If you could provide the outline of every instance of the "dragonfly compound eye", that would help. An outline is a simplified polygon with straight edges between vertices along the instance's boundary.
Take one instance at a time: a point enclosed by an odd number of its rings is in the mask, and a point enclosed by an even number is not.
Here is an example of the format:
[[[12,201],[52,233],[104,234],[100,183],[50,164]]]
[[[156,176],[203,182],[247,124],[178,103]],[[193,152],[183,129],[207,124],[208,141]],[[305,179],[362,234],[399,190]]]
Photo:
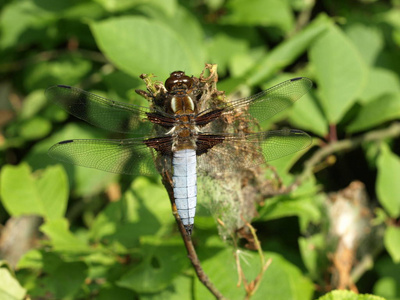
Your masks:
[[[178,88],[184,88],[189,89],[192,87],[193,83],[193,79],[185,74],[183,71],[176,71],[171,73],[169,78],[165,81],[165,86],[168,92],[170,92],[175,89]]]

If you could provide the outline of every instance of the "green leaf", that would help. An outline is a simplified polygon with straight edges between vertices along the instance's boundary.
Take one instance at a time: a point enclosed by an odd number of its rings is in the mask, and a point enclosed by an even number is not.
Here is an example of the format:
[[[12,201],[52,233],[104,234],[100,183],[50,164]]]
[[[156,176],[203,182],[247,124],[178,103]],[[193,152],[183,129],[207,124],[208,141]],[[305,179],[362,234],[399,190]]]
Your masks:
[[[400,82],[399,78],[396,73],[388,69],[378,68],[370,68],[368,79],[368,83],[360,96],[360,102],[365,104],[370,102],[383,95],[388,94],[400,94]]]
[[[272,262],[262,277],[258,289],[250,299],[276,300],[299,299],[303,300],[312,299],[313,291],[313,286],[311,281],[303,276],[299,269],[284,259],[279,255],[269,252],[263,252],[266,259],[272,258]],[[216,287],[227,299],[244,299],[245,291],[243,285],[237,288],[238,278],[236,264],[232,249],[227,248],[218,252],[214,248],[212,257],[203,261],[202,265],[205,272]],[[243,250],[238,252],[243,270],[247,280],[250,281],[255,279],[261,269],[260,262],[260,258],[257,253]],[[196,277],[195,284],[195,291],[196,299],[215,299],[199,281]]]
[[[211,37],[210,41],[206,44],[209,58],[212,58],[213,63],[218,64],[218,75],[220,76],[225,73],[230,63],[235,55],[244,54],[248,54],[249,48],[248,41],[243,39],[238,39],[232,34],[227,33],[225,32],[217,32]],[[226,49],[229,49],[230,55],[226,55]]]
[[[374,286],[374,294],[380,295],[387,298],[388,299],[398,299],[399,294],[397,292],[398,288],[398,284],[394,278],[390,277],[383,277],[378,279]]]
[[[315,98],[314,93],[314,88],[312,87],[311,91],[310,91],[304,95],[289,108],[284,111],[288,113],[290,121],[297,127],[316,133],[323,136],[327,133],[328,125],[326,120]],[[268,83],[262,85],[263,89],[266,89],[286,80],[296,77],[296,74],[291,74],[285,73],[275,77],[273,80],[268,81]],[[275,123],[280,120],[285,116],[283,112],[268,120],[268,122]]]
[[[378,27],[369,25],[360,22],[356,22],[352,24],[345,28],[346,34],[351,40],[357,48],[360,53],[367,64],[373,66],[376,61],[379,54],[384,46],[384,39],[382,31]]]
[[[32,91],[40,88],[45,89],[52,85],[61,84],[70,85],[74,85],[78,83],[87,76],[92,67],[92,62],[81,57],[77,54],[65,54],[57,57],[57,60],[40,62],[31,65],[26,68],[26,73],[24,79],[24,84],[25,88]]]
[[[400,228],[398,227],[390,226],[386,229],[384,237],[384,242],[386,250],[387,250],[395,263],[399,263],[400,261]]]
[[[327,121],[318,104],[312,92],[311,92],[301,97],[300,101],[296,101],[290,114],[290,121],[295,125],[300,128],[305,130],[310,131],[322,137],[327,135],[328,131],[328,125]]]
[[[99,292],[96,296],[96,299],[101,300],[110,300],[114,299],[123,300],[130,300],[135,299],[136,293],[135,293],[131,290],[125,288],[121,288],[116,286],[102,285]],[[152,293],[148,298],[153,299],[154,299],[154,295]],[[140,295],[140,299],[145,299],[147,298],[142,296],[144,295]]]
[[[23,255],[21,259],[18,261],[17,268],[20,269],[26,268],[39,270],[43,268],[43,254],[40,250],[36,249],[31,249]]]
[[[187,41],[186,37],[162,23],[141,17],[126,17],[113,18],[91,24],[91,28],[99,47],[112,62],[120,69],[133,76],[137,76],[141,73],[152,73],[162,80],[168,77],[171,71],[180,70],[184,70],[188,74],[199,74],[204,63],[204,55],[195,55],[198,53],[193,53],[191,45]]]
[[[378,164],[377,162],[378,172],[376,184],[376,188],[379,201],[389,215],[394,218],[398,218],[400,214],[400,158],[394,154],[390,151],[387,145],[383,145],[381,148],[381,152],[378,158]]]
[[[322,234],[316,234],[306,238],[301,236],[298,241],[299,243],[300,252],[302,257],[303,262],[307,269],[310,274],[311,279],[318,281],[321,275],[321,271],[323,272],[328,265],[328,258],[325,262],[321,262],[321,259],[324,259],[326,257],[321,257],[321,253],[324,253],[325,246],[325,239],[326,237]]]
[[[24,100],[22,109],[20,113],[20,118],[23,119],[28,119],[33,117],[43,108],[44,108],[47,103],[47,101],[45,97],[44,96],[44,90],[39,89],[34,91],[27,96]]]
[[[64,215],[68,198],[68,184],[66,175],[61,166],[50,167],[40,173],[38,177],[33,176],[28,165],[24,163],[18,166],[5,166],[2,171],[0,180],[2,201],[5,207],[10,214],[14,216],[18,216],[26,214],[36,214],[49,219],[54,218],[58,218]]]
[[[227,2],[228,13],[224,16],[222,18],[221,22],[227,24],[251,26],[277,26],[285,32],[291,31],[294,21],[293,14],[289,5],[288,1],[274,0],[255,0],[251,1],[243,0],[235,0]]]
[[[15,277],[15,276],[12,272],[11,268],[10,268],[5,264],[1,263],[0,268],[0,299],[5,300],[19,300],[24,298],[26,294],[26,290],[23,288]]]
[[[124,12],[130,9],[144,5],[147,5],[151,7],[151,9],[158,9],[163,12],[171,16],[176,9],[177,1],[175,0],[154,0],[150,1],[146,0],[134,0],[136,1],[128,0],[116,0],[112,1],[108,0],[94,0],[101,5],[110,12]]]
[[[228,58],[230,59],[229,64],[230,76],[234,77],[238,77],[242,76],[254,67],[266,54],[266,49],[260,46],[260,47],[251,48],[243,52],[235,54],[233,54]]]
[[[256,66],[249,71],[242,79],[245,84],[251,87],[263,83],[278,71],[293,63],[299,56],[303,54],[306,50],[314,41],[316,39],[326,31],[330,23],[328,17],[324,15],[321,15],[314,20],[303,30],[291,38],[281,43],[271,51],[262,59],[258,62]]]
[[[171,206],[165,188],[159,184],[152,183],[148,178],[139,177],[132,183],[131,187],[124,195],[121,201],[110,203],[103,211],[99,213],[90,230],[90,234],[93,239],[100,240],[105,237],[109,241],[116,241],[126,247],[133,247],[137,245],[140,237],[146,235],[161,234],[166,231],[169,231],[174,221],[171,210]]]
[[[3,204],[9,214],[13,216],[18,216],[26,214],[33,214],[42,215],[44,211],[44,207],[39,194],[34,177],[31,174],[30,167],[24,163],[17,166],[6,165],[2,169],[0,181],[1,189],[1,196]]]
[[[343,290],[335,290],[330,292],[319,298],[317,299],[320,300],[386,300],[383,298],[378,296],[367,294],[357,294],[351,291]]]
[[[375,267],[374,269],[377,273],[379,279],[374,286],[373,289],[374,294],[384,297],[388,299],[400,299],[400,264],[395,264],[389,256],[385,255],[375,262]]]
[[[41,201],[43,204],[44,216],[48,219],[57,219],[63,217],[66,211],[68,199],[69,192],[68,187],[68,179],[64,169],[59,165],[48,167],[42,175],[37,181],[37,189],[41,197]]]
[[[59,162],[49,157],[47,153],[48,149],[54,144],[63,140],[74,138],[80,139],[97,138],[104,138],[105,131],[83,123],[70,123],[65,126],[58,132],[47,139],[35,144],[34,146],[25,159],[34,169],[40,169],[52,164],[58,164]],[[74,191],[74,194],[81,196],[90,196],[98,193],[106,188],[118,175],[94,169],[79,167],[69,164],[62,164],[68,176],[71,187]]]
[[[189,52],[190,58],[193,58],[193,72],[187,69],[183,69],[187,74],[196,75],[201,69],[202,71],[205,61],[205,38],[202,26],[201,25],[195,15],[190,11],[184,7],[186,6],[178,5],[173,13],[169,16],[164,13],[160,13],[156,10],[152,9],[144,9],[145,13],[148,14],[151,20],[156,20],[163,26],[167,26],[180,37],[187,48],[184,52]],[[174,66],[174,70],[180,66]],[[159,77],[161,75],[155,74]],[[169,73],[172,72],[170,69]]]
[[[53,292],[55,299],[77,299],[73,296],[75,296],[81,287],[85,286],[85,280],[88,274],[88,268],[86,264],[82,262],[64,262],[57,266],[57,267],[46,280],[46,286],[49,290]]]
[[[365,85],[367,80],[367,69],[364,61],[360,54],[352,43],[335,24],[331,24],[328,31],[317,40],[312,46],[310,50],[310,59],[315,68],[318,80],[318,84],[320,89],[321,104],[330,123],[338,123],[347,111],[355,102]]]
[[[189,262],[187,259],[185,254],[182,250],[182,241],[158,241],[149,239],[141,245],[142,253],[144,253],[143,261],[124,275],[117,281],[117,285],[123,287],[133,290],[140,293],[158,292],[170,285],[175,277],[176,277],[187,267]]]
[[[305,228],[310,222],[316,223],[320,220],[321,216],[321,212],[316,205],[314,198],[309,197],[305,197],[291,198],[290,195],[285,195],[281,196],[278,196],[267,200],[264,206],[260,209],[259,214],[259,220],[272,220],[292,216],[298,216],[303,224],[301,228]]]
[[[355,118],[350,124],[347,128],[347,132],[355,132],[365,130],[382,124],[383,123],[400,117],[400,93],[395,94],[387,94],[378,98],[375,100],[368,103],[363,106]]]
[[[48,120],[44,118],[39,116],[36,116],[29,119],[28,119],[20,125],[19,132],[19,136],[25,139],[26,140],[36,140],[48,135],[51,130],[51,124]]]
[[[20,1],[14,1],[5,6],[3,5],[3,10],[0,16],[0,26],[2,29],[2,33],[0,36],[0,48],[10,48],[20,44],[19,46],[25,45],[38,40],[45,38],[44,31],[46,25],[47,27],[53,18],[52,14],[38,6],[35,1],[24,0]]]
[[[48,236],[50,240],[51,245],[55,251],[78,252],[90,252],[91,250],[87,243],[83,241],[78,239],[68,228],[69,227],[67,219],[54,219],[48,221],[40,227],[40,230]]]
[[[141,294],[140,297],[141,300],[155,300],[160,299],[158,300],[166,299],[170,300],[193,299],[193,293],[192,289],[193,283],[193,278],[189,276],[182,275],[180,276],[174,277],[174,279],[170,286],[157,294]]]

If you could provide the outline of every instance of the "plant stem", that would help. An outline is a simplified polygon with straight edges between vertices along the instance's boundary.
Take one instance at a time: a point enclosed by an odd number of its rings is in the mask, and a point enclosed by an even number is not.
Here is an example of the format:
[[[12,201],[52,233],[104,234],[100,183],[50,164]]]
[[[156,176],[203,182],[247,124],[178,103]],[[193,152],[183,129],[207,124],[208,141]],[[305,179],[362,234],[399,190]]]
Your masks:
[[[326,157],[334,153],[359,147],[362,143],[376,141],[381,141],[388,138],[392,138],[400,136],[400,122],[395,122],[390,126],[386,128],[368,132],[362,135],[356,137],[333,142],[318,150],[317,150],[309,160],[305,162],[305,167],[303,171],[297,179],[297,182],[302,182],[309,176],[313,173],[314,167]]]
[[[163,184],[166,188],[170,199],[172,210],[182,237],[190,260],[193,266],[198,278],[209,291],[218,299],[226,299],[220,292],[213,284],[202,268],[195,249],[190,235],[188,234],[181,221],[175,204],[173,191],[172,184],[172,178],[168,172],[162,172],[162,180]]]

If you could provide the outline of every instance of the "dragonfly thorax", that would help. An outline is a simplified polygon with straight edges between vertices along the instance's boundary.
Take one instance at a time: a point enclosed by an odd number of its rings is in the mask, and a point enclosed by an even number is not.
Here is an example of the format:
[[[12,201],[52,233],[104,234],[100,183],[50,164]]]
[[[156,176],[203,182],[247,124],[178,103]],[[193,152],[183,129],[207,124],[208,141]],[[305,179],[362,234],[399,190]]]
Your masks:
[[[179,115],[186,114],[193,114],[195,110],[195,106],[194,102],[190,96],[186,95],[176,95],[171,98],[170,105],[171,111],[175,114]]]
[[[195,123],[195,118],[194,114],[186,114],[182,115],[178,115],[176,119],[175,125],[169,133],[173,136],[172,147],[172,151],[175,151],[183,149],[196,149],[196,140],[199,130]]]

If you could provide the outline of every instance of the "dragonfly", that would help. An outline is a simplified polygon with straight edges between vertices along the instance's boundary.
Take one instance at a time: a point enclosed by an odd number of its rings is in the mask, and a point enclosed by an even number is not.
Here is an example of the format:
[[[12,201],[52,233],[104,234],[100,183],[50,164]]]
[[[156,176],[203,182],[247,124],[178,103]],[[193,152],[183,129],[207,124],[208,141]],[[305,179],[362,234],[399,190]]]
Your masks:
[[[195,77],[186,75],[183,71],[173,71],[167,79],[156,96],[152,91],[147,95],[152,101],[148,107],[111,100],[75,87],[60,85],[49,87],[45,93],[48,98],[72,115],[98,127],[116,132],[132,134],[137,136],[121,139],[72,139],[62,141],[52,146],[47,152],[51,157],[63,162],[120,174],[149,175],[161,172],[159,165],[167,169],[172,175],[173,195],[179,217],[189,236],[192,232],[197,204],[197,176],[205,176],[223,171],[234,172],[241,168],[257,166],[307,148],[311,144],[312,138],[302,130],[288,129],[258,132],[248,128],[237,130],[234,124],[240,118],[252,119],[257,129],[259,124],[290,106],[310,90],[313,82],[304,76],[290,79],[252,96],[230,101],[210,101],[210,95],[204,92],[201,82]]]

